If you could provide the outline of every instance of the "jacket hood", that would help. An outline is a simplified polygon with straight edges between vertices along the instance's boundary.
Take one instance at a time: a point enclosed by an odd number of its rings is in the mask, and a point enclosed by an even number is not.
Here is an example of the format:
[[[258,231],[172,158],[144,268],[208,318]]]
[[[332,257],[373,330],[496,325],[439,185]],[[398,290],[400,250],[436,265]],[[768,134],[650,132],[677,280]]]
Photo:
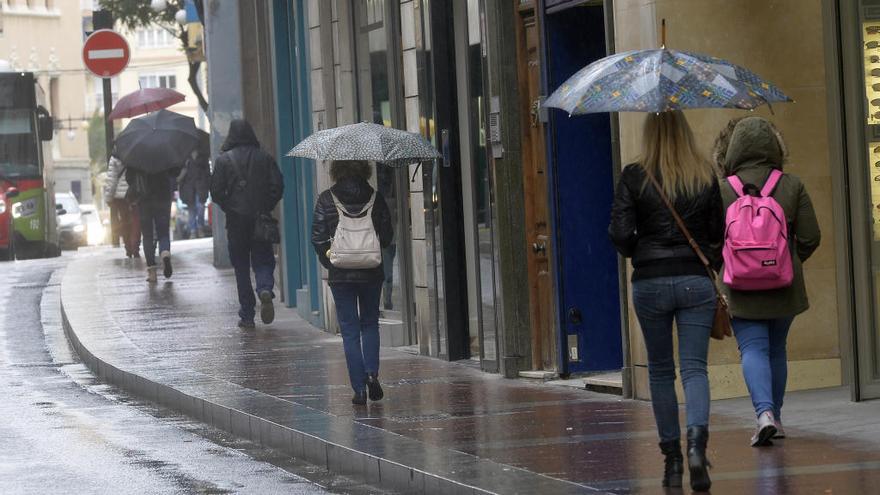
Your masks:
[[[725,159],[724,167],[726,175],[732,175],[748,169],[767,167],[782,170],[784,155],[779,136],[766,119],[759,117],[749,117],[739,122],[736,126],[731,137]]]
[[[228,151],[241,146],[252,146],[259,147],[260,144],[251,125],[245,119],[235,119],[230,124],[227,137],[220,151]]]

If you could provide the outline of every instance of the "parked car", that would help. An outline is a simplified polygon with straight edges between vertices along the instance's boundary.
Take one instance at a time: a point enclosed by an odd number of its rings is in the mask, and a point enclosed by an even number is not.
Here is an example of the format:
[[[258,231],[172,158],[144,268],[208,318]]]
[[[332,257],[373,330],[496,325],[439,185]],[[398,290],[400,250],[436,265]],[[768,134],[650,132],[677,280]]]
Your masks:
[[[93,246],[101,245],[107,243],[107,233],[109,221],[103,220],[96,206],[92,204],[80,204],[80,208],[86,227],[86,240],[88,245]]]
[[[86,232],[86,224],[80,207],[75,197],[70,193],[56,193],[56,208],[59,214],[57,223],[59,235],[59,242],[61,249],[77,249],[78,247],[85,246],[87,241]]]

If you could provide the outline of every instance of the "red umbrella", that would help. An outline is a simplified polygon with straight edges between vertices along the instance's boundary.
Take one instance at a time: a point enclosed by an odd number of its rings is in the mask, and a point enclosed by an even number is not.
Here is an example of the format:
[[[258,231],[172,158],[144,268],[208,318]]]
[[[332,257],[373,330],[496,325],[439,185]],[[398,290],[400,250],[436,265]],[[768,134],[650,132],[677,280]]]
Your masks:
[[[174,90],[165,88],[148,88],[138,90],[119,99],[115,107],[109,115],[109,119],[114,120],[124,118],[129,118],[166,108],[185,100],[185,95]]]

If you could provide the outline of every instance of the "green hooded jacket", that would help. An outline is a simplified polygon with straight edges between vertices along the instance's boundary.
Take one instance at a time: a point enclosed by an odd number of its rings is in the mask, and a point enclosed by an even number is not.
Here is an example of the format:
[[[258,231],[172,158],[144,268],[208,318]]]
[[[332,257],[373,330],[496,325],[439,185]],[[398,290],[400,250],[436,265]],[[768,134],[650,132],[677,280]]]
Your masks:
[[[810,257],[820,244],[820,231],[810,197],[799,178],[790,174],[784,174],[772,196],[784,209],[788,226],[790,248],[793,260],[794,279],[790,287],[764,291],[735,291],[723,286],[730,303],[731,314],[735,317],[754,320],[792,317],[806,311],[809,306],[804,280],[802,263]],[[750,117],[739,122],[733,132],[725,159],[725,175],[737,175],[744,184],[754,184],[760,189],[766,181],[772,169],[782,170],[784,154],[780,138],[767,120],[759,117]],[[725,211],[738,197],[725,178],[721,187],[722,198]]]

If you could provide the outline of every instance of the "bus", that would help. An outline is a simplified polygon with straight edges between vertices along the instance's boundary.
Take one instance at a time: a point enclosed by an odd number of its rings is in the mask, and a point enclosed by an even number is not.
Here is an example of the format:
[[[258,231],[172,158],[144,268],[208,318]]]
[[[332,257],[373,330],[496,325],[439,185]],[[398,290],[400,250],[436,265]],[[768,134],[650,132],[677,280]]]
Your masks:
[[[33,73],[5,71],[0,63],[0,260],[21,259],[56,256],[60,254],[58,239],[52,156],[50,144],[54,131],[53,119],[45,107],[45,95]]]

